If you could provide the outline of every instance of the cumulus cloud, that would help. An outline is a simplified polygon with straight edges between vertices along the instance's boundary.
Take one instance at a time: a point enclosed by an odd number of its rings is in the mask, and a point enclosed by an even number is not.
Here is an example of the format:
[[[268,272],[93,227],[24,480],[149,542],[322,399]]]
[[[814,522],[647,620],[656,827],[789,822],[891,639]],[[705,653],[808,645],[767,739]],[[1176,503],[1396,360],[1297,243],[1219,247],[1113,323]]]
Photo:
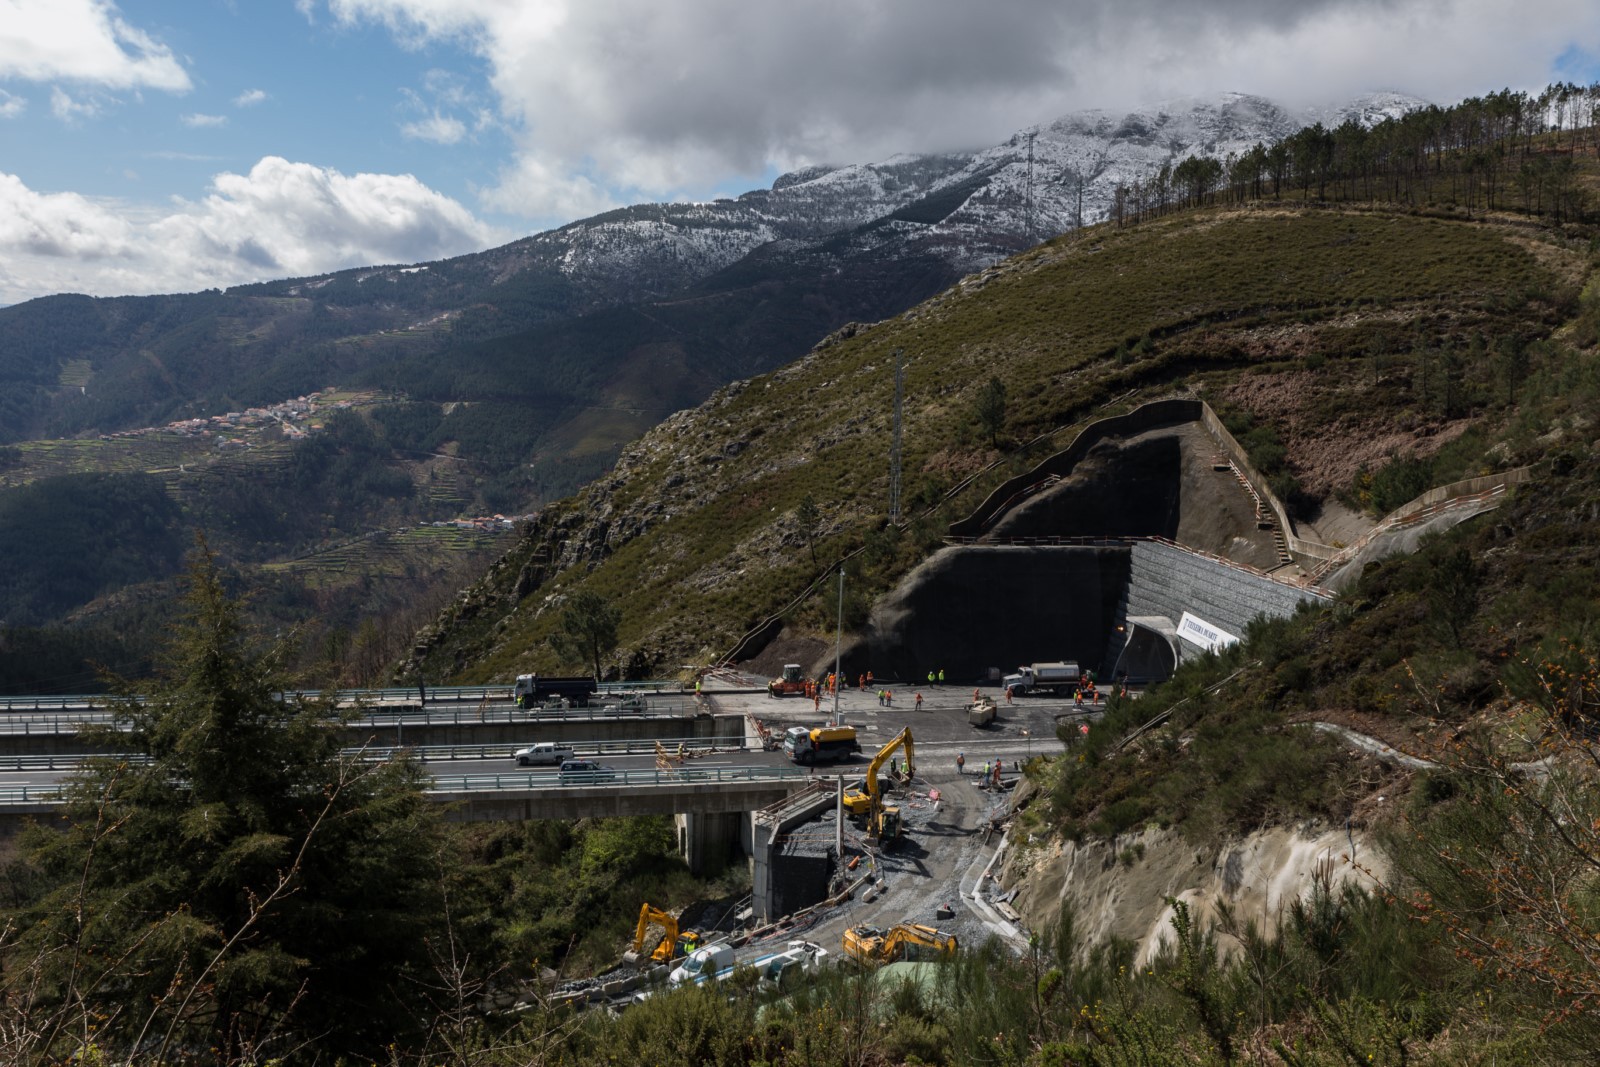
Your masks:
[[[1395,88],[1443,102],[1509,85],[1535,87],[1551,78],[1553,59],[1569,47],[1600,50],[1600,5],[1584,0],[1303,0],[994,0],[831,0],[827,3],[764,4],[740,0],[616,0],[603,4],[557,0],[326,0],[326,10],[337,22],[382,24],[406,47],[446,39],[483,57],[502,118],[517,138],[517,154],[485,202],[518,203],[526,216],[557,215],[592,183],[628,200],[704,190],[736,173],[754,177],[770,166],[879,159],[894,152],[991,145],[1022,126],[1087,106],[1123,107],[1168,97],[1243,89],[1296,103],[1334,103],[1376,88]]]
[[[180,120],[186,127],[195,128],[217,127],[227,124],[227,116],[195,113],[181,115]]]
[[[74,81],[117,89],[150,88],[182,92],[191,88],[190,79],[169,48],[124,20],[112,0],[0,0],[0,76],[40,82]]]
[[[233,99],[234,106],[242,108],[256,105],[268,99],[268,95],[265,91],[258,88],[254,88],[244,91]]]
[[[24,98],[0,89],[0,119],[8,119],[18,117],[26,108],[28,101]]]
[[[41,193],[28,188],[18,177],[0,172],[0,304],[67,290],[102,295],[188,291],[280,277],[313,274],[360,265],[431,260],[492,246],[510,237],[482,223],[458,202],[431,189],[410,175],[346,174],[269,155],[244,174],[218,173],[207,196],[159,210],[65,193]]]

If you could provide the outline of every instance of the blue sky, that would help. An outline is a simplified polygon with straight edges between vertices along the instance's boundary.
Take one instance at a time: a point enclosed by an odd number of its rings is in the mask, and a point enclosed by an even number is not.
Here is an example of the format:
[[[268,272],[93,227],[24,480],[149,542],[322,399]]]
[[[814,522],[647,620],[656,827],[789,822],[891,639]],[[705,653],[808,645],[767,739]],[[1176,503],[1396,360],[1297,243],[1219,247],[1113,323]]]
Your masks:
[[[189,290],[380,262],[420,261],[483,248],[625,203],[736,194],[806,162],[870,162],[898,152],[990,146],[1021,128],[1086,106],[1127,107],[1163,98],[1242,89],[1294,104],[1332,104],[1384,87],[1442,102],[1507,86],[1536,89],[1555,77],[1588,82],[1600,76],[1600,3],[1580,0],[1119,0],[809,0],[243,0],[0,0],[0,305],[63,290],[103,295]]]
[[[478,133],[449,153],[435,143],[402,134],[402,125],[427,119],[425,94],[431,71],[449,71],[456,84],[483,86],[482,63],[449,42],[434,42],[414,52],[397,46],[388,30],[369,24],[313,24],[290,4],[254,0],[233,4],[196,0],[181,4],[124,0],[117,5],[123,18],[164,44],[191,87],[177,91],[148,87],[123,92],[65,79],[47,84],[6,83],[6,88],[29,99],[25,113],[6,127],[7,167],[35,188],[137,198],[182,190],[199,191],[219,169],[244,173],[266,153],[316,163],[346,172],[429,172],[431,185],[462,199],[469,195],[468,180],[484,163],[508,152],[507,139],[497,126]],[[65,121],[51,111],[51,90],[56,87],[100,112]]]

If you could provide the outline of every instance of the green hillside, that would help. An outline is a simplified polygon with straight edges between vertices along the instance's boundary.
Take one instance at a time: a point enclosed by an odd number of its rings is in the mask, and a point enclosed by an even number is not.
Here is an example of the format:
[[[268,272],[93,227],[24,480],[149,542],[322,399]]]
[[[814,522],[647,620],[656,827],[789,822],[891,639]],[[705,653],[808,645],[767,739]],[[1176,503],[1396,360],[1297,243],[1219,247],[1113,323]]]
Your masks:
[[[529,537],[476,592],[486,610],[440,639],[438,657],[412,665],[425,675],[465,658],[463,676],[500,677],[530,665],[553,666],[543,643],[550,621],[519,607],[582,586],[624,606],[622,644],[681,662],[716,658],[752,627],[786,606],[834,561],[852,554],[854,619],[999,483],[1065,443],[1087,422],[1175,391],[1192,391],[1255,421],[1254,439],[1291,492],[1304,479],[1298,506],[1314,510],[1318,497],[1359,487],[1321,484],[1313,455],[1296,448],[1331,422],[1359,449],[1369,427],[1407,421],[1418,443],[1443,432],[1456,442],[1428,471],[1438,481],[1513,459],[1485,455],[1489,440],[1527,417],[1531,388],[1559,389],[1559,354],[1547,340],[1575,315],[1588,265],[1587,243],[1520,226],[1360,209],[1255,207],[1182,213],[1123,229],[1106,226],[1055,241],[966,281],[906,314],[823,346],[796,365],[725,389],[692,416],[676,417],[628,449],[613,476],[548,512]],[[901,528],[886,527],[894,351],[905,355],[904,483],[909,519]],[[1316,405],[1291,426],[1274,410],[1243,407],[1264,378],[1299,383],[1297,394]],[[1005,386],[1004,426],[994,444],[976,426],[977,397],[992,376]],[[1512,407],[1503,350],[1531,346],[1525,388]],[[800,530],[795,509],[809,495],[821,514],[815,531]],[[801,602],[794,625],[823,624],[826,615]],[[518,574],[519,601],[499,583]]]

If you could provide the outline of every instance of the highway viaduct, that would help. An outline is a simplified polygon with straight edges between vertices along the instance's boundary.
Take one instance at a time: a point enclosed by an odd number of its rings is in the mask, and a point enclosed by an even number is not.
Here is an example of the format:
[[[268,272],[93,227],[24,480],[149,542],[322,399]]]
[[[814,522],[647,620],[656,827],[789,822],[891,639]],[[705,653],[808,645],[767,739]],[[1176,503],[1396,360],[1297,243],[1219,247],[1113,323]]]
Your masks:
[[[682,855],[695,873],[724,864],[734,846],[752,854],[751,814],[809,786],[812,777],[794,768],[772,766],[697,768],[692,761],[676,769],[619,771],[616,781],[563,785],[554,771],[523,771],[482,775],[437,774],[427,796],[446,807],[446,819],[461,822],[674,815]],[[625,739],[635,744],[664,741],[669,750],[684,741],[692,748],[745,749],[750,746],[744,715],[709,713],[692,700],[635,700],[632,707],[605,706],[529,712],[501,702],[438,701],[422,704],[413,690],[362,701],[364,715],[341,726],[347,744],[379,755],[396,748],[513,747],[544,741],[572,743],[604,753],[609,745]],[[109,724],[110,714],[92,698],[9,698],[0,709],[0,756],[50,762],[94,753],[79,731],[80,724]],[[10,837],[28,820],[58,819],[61,806],[50,783],[37,786],[0,790],[0,840]]]

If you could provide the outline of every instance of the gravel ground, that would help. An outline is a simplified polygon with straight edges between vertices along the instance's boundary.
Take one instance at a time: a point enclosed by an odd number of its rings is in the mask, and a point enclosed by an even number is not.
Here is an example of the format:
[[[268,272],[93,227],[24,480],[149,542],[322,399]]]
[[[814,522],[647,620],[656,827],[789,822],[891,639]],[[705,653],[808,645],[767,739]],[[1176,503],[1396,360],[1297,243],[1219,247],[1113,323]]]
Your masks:
[[[856,870],[844,872],[853,880],[869,873],[874,877],[841,904],[815,910],[798,921],[783,926],[760,939],[762,948],[799,936],[839,953],[845,928],[863,924],[888,927],[900,922],[923,923],[955,935],[964,946],[982,943],[993,931],[962,890],[973,886],[999,844],[1000,832],[992,831],[986,844],[984,830],[1008,811],[1009,792],[979,790],[975,773],[959,776],[952,770],[919,775],[913,784],[892,789],[888,799],[901,807],[905,828],[902,838],[886,849],[869,848],[862,832],[847,818],[845,832],[845,858],[862,857]],[[837,830],[834,816],[830,813],[801,829],[833,839]],[[954,917],[939,918],[940,908],[949,907]]]

